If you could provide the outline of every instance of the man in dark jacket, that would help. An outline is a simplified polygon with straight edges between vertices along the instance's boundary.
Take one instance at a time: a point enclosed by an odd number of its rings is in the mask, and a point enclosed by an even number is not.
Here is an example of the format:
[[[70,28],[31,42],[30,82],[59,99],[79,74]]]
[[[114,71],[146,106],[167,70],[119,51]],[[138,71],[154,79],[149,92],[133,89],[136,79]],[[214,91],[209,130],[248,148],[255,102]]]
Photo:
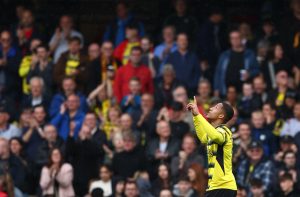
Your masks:
[[[152,139],[147,146],[146,151],[147,158],[150,164],[151,165],[150,170],[153,174],[151,175],[154,175],[154,171],[158,166],[161,161],[164,161],[170,163],[171,158],[172,158],[178,154],[180,146],[180,142],[175,138],[171,137],[171,130],[169,122],[168,122],[164,120],[160,120],[156,125],[156,129],[158,136],[158,137]]]
[[[89,126],[83,125],[79,133],[79,139],[75,141],[74,136],[74,126],[71,122],[69,135],[67,139],[66,146],[66,151],[67,157],[73,166],[74,168],[74,188],[76,193],[80,196],[85,195],[88,191],[88,184],[91,179],[96,179],[98,176],[99,164],[103,164],[103,154],[102,149],[98,145],[92,138],[92,131]]]
[[[114,155],[112,162],[112,168],[115,175],[120,177],[123,178],[133,177],[134,173],[137,171],[144,170],[145,168],[145,163],[146,165],[144,151],[137,145],[136,138],[134,134],[130,132],[127,132],[123,134],[124,147],[124,151],[121,152]]]

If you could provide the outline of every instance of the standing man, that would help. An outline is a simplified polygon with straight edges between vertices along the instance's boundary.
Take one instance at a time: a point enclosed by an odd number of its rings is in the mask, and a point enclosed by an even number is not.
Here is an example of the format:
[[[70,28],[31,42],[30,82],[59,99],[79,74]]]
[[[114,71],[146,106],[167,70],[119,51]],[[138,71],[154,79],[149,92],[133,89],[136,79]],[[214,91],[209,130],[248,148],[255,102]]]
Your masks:
[[[208,197],[219,197],[223,196],[230,197],[235,197],[237,192],[237,188],[236,183],[234,176],[232,172],[232,149],[233,145],[232,134],[230,130],[224,125],[234,116],[234,111],[232,107],[228,104],[224,102],[219,103],[212,107],[210,109],[207,115],[207,120],[200,114],[197,106],[197,102],[194,96],[194,102],[190,102],[186,108],[192,112],[196,133],[198,137],[202,143],[207,144],[208,166],[208,187],[205,196]]]

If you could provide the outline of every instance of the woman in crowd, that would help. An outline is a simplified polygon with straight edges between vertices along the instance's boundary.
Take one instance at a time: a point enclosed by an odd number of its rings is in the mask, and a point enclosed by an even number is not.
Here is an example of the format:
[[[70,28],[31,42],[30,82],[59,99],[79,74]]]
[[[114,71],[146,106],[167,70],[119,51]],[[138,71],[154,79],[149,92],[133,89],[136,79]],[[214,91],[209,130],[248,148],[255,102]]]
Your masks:
[[[192,184],[193,189],[199,194],[199,197],[203,197],[204,195],[207,183],[205,174],[204,169],[202,166],[196,163],[192,163],[188,169],[188,177],[190,181]]]
[[[159,196],[161,190],[166,189],[170,189],[171,191],[172,186],[172,182],[171,171],[170,166],[165,163],[163,163],[158,166],[158,178],[153,182],[152,187],[152,194],[155,196]]]
[[[55,148],[51,152],[48,165],[44,166],[41,173],[40,184],[42,190],[43,196],[56,196],[54,197],[63,196],[74,197],[75,195],[74,190],[72,185],[73,177],[73,167],[69,164],[64,162],[62,154],[60,150]]]

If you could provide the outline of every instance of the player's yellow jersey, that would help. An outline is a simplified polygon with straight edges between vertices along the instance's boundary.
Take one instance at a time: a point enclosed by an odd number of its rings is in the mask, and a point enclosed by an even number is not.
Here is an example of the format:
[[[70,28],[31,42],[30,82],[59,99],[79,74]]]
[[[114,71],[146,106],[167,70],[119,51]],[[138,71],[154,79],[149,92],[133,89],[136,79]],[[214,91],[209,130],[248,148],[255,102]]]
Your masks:
[[[207,145],[208,167],[208,186],[207,191],[218,189],[226,189],[237,190],[235,178],[232,172],[232,151],[233,143],[231,131],[224,125],[218,126],[220,127],[215,128],[209,123],[207,121],[202,115],[198,115],[193,117],[196,133],[201,142]]]

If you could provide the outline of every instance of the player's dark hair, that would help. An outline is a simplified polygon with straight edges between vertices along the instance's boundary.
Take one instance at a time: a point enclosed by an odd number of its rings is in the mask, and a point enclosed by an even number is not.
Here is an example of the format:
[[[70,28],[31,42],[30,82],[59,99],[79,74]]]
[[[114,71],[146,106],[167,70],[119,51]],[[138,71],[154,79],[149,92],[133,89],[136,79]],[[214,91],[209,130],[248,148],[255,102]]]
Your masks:
[[[223,122],[224,124],[228,122],[230,120],[231,120],[234,114],[234,110],[233,110],[232,106],[225,102],[222,102],[223,109],[224,113],[224,118]]]

